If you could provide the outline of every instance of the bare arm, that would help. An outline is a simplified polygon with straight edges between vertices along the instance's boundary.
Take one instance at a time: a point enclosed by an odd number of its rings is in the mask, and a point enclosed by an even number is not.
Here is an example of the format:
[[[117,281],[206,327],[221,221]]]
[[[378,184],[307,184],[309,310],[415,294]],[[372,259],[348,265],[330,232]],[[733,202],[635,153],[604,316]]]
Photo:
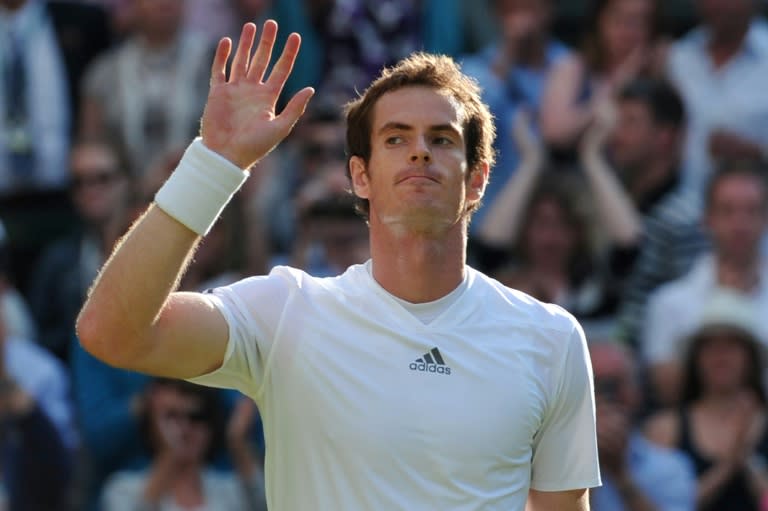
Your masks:
[[[173,292],[199,240],[198,235],[153,205],[129,231],[102,269],[78,317],[77,332],[83,347],[97,357],[112,365],[152,374],[178,378],[189,378],[212,371],[222,364],[229,333],[225,320],[204,294]],[[298,34],[289,36],[284,50],[268,79],[264,77],[276,36],[277,25],[270,21],[265,23],[260,41],[251,61],[251,51],[257,27],[250,23],[245,25],[227,79],[226,66],[232,44],[228,38],[219,43],[212,67],[211,88],[202,121],[201,133],[204,145],[245,170],[265,155],[286,136],[302,113],[313,91],[305,88],[294,96],[280,115],[276,115],[275,104],[295,60],[300,42]]]
[[[521,109],[515,116],[513,134],[516,144],[520,151],[521,157],[519,166],[513,173],[496,199],[489,205],[490,209],[479,230],[480,237],[487,243],[494,246],[508,246],[516,241],[523,219],[523,215],[530,196],[538,181],[544,165],[545,156],[543,147],[531,130],[529,113]]]
[[[564,491],[546,492],[530,489],[528,499],[526,506],[526,511],[590,511],[588,489],[583,489]]]
[[[593,197],[596,202],[598,212],[611,238],[621,246],[635,246],[639,244],[642,233],[642,224],[640,216],[635,208],[631,199],[603,154],[605,143],[615,122],[615,113],[611,102],[607,101],[598,108],[595,121],[586,133],[580,148],[580,157],[584,173]]]
[[[588,126],[593,117],[591,102],[578,102],[578,96],[583,85],[585,72],[584,63],[576,56],[562,59],[551,71],[547,81],[541,105],[541,115],[540,122],[542,135],[546,144],[562,147],[572,146]]]

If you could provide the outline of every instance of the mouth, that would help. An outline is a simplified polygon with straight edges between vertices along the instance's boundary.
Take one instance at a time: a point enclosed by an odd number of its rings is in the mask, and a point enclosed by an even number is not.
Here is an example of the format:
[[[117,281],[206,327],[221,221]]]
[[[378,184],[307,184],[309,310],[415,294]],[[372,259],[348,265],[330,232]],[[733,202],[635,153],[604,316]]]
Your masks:
[[[437,179],[431,176],[422,174],[410,174],[402,177],[397,180],[397,184],[406,183],[440,183]]]

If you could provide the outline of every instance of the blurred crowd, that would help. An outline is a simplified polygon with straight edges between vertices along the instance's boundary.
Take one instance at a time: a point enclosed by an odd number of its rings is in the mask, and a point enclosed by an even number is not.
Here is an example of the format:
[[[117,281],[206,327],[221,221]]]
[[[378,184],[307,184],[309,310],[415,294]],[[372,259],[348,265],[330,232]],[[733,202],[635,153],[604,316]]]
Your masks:
[[[759,319],[768,313],[768,99],[768,27],[763,0],[147,0],[0,0],[0,511],[55,510],[266,510],[262,466],[265,447],[256,405],[233,392],[215,391],[183,382],[151,378],[104,365],[80,348],[73,325],[89,285],[117,240],[147,206],[198,131],[215,43],[224,35],[236,39],[244,21],[278,20],[283,38],[294,30],[303,36],[302,50],[284,97],[309,84],[318,89],[309,109],[286,142],[253,167],[249,181],[202,243],[180,289],[203,291],[286,263],[328,277],[368,258],[367,229],[349,196],[342,107],[384,67],[417,50],[450,54],[478,81],[497,122],[497,159],[485,197],[470,226],[468,262],[508,285],[567,309],[582,322],[589,342],[594,372],[599,447],[604,485],[591,493],[595,511],[768,510],[768,323]]]

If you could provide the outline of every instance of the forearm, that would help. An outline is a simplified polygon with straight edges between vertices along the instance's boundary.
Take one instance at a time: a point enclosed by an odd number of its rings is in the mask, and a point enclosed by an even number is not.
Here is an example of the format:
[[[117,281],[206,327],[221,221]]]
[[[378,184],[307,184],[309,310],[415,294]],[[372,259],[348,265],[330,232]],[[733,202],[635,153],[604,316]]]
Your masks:
[[[736,461],[722,461],[711,468],[699,478],[696,499],[697,507],[710,501],[734,475],[738,467]]]
[[[110,361],[129,359],[148,348],[149,333],[169,295],[176,287],[183,270],[188,262],[199,239],[198,235],[171,217],[153,204],[118,244],[96,280],[80,313],[77,324],[79,336],[85,347],[98,357]]]
[[[634,207],[631,199],[606,161],[599,148],[587,147],[582,152],[581,159],[584,173],[597,206],[599,215],[612,239],[622,246],[629,246],[638,244],[642,233],[642,224],[640,216]]]
[[[627,476],[624,481],[617,481],[617,490],[621,498],[624,505],[624,509],[628,511],[658,511],[658,508],[652,503],[641,489]]]
[[[485,243],[495,247],[506,246],[515,242],[518,236],[529,197],[539,178],[543,163],[541,158],[536,157],[523,160],[494,201],[489,205],[490,209],[479,230],[479,235]]]

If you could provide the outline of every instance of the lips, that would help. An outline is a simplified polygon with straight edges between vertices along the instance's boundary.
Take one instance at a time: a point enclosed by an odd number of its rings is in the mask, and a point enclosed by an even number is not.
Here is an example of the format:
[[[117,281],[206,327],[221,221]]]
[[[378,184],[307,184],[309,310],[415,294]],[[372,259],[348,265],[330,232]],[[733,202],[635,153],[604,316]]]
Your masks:
[[[435,176],[423,171],[419,171],[409,170],[400,173],[396,179],[396,183],[398,184],[410,181],[428,181],[436,183],[439,183],[439,181]]]

